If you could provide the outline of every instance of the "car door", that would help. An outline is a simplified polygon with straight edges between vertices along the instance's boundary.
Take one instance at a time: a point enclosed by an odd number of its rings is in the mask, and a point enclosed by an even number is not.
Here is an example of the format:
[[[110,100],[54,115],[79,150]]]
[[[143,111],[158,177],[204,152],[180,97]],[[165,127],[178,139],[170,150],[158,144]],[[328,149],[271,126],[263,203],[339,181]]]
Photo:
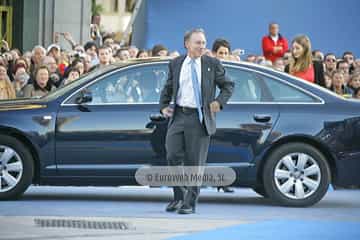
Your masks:
[[[217,116],[217,129],[216,133],[211,139],[211,143],[208,156],[208,165],[215,165],[230,166],[240,170],[239,178],[246,178],[246,170],[250,167],[254,165],[254,159],[258,154],[271,136],[273,127],[276,123],[279,116],[279,110],[277,104],[272,102],[272,98],[264,80],[256,73],[248,69],[239,66],[227,65],[225,67],[227,77],[231,79],[235,84],[234,92],[228,103],[224,108]]]
[[[150,63],[125,67],[112,72],[92,82],[75,93],[62,103],[57,115],[56,126],[56,156],[58,172],[62,175],[71,176],[113,176],[126,177],[133,176],[137,168],[159,160],[161,153],[153,142],[154,134],[158,134],[159,129],[155,128],[149,118],[152,113],[159,112],[158,103],[160,87],[166,79],[167,69],[167,64]],[[83,104],[76,103],[79,96],[91,96],[91,101]]]

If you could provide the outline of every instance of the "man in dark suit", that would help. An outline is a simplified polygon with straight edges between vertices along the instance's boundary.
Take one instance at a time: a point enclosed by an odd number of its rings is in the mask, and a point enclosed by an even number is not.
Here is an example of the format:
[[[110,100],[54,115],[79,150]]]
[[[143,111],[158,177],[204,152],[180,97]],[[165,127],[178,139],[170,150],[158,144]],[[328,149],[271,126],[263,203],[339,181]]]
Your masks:
[[[184,43],[187,50],[187,55],[181,56],[174,59],[169,63],[169,72],[167,81],[161,93],[160,102],[160,110],[163,115],[170,118],[166,140],[167,159],[170,166],[204,166],[206,162],[209,144],[211,135],[215,133],[216,129],[215,117],[217,112],[219,112],[229,99],[233,91],[234,83],[225,77],[225,71],[219,60],[203,55],[206,43],[205,32],[201,29],[195,29],[186,33],[184,39]],[[166,211],[176,211],[181,214],[185,214],[194,213],[200,190],[200,186],[177,186],[173,188],[174,192],[174,200],[168,204]],[[215,97],[216,85],[220,90],[219,96]],[[175,108],[169,107],[169,103],[173,100]]]

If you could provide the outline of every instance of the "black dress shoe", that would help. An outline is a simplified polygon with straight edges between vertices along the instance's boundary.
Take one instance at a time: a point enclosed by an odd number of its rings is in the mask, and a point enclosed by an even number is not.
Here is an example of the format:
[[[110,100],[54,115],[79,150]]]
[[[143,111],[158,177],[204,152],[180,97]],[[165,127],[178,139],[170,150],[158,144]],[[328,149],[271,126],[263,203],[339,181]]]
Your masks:
[[[195,213],[195,206],[188,206],[184,205],[180,207],[177,211],[178,214],[190,214]]]
[[[168,212],[173,212],[177,210],[182,206],[183,202],[180,200],[176,200],[172,201],[167,205],[166,210]]]
[[[218,187],[217,189],[218,193],[221,189],[225,192],[223,193],[232,193],[235,191],[229,187],[221,186],[223,187]]]

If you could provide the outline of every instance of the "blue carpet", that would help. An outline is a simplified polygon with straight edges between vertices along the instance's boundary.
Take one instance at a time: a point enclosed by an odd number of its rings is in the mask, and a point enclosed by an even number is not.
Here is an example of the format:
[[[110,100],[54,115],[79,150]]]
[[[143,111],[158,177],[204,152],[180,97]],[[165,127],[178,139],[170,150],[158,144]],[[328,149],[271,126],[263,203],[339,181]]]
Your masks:
[[[282,240],[297,239],[328,240],[360,240],[360,222],[330,221],[279,220],[274,221],[265,221],[261,222],[244,224],[197,233],[194,234],[170,238],[172,240],[197,240],[201,239],[212,240],[217,240],[221,239],[226,240],[238,240],[242,239],[251,240]]]

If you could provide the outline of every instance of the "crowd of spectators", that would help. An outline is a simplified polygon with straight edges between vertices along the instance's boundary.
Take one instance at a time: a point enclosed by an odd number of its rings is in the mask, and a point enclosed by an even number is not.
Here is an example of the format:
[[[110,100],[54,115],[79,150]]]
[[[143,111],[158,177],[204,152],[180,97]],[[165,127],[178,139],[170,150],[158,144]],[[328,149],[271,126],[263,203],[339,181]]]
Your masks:
[[[176,57],[181,54],[177,51],[170,51],[165,45],[157,44],[151,49],[139,49],[135,46],[123,46],[115,41],[113,35],[96,36],[96,38],[82,45],[75,42],[69,33],[54,33],[54,43],[46,47],[38,45],[30,51],[20,52],[17,48],[10,49],[6,41],[2,41],[0,60],[0,100],[5,100],[19,98],[40,97],[74,81],[84,74],[110,64],[131,59],[165,56]],[[360,59],[356,59],[353,53],[349,51],[345,51],[342,56],[337,56],[333,53],[324,53],[320,50],[312,50],[309,37],[302,35],[295,37],[289,45],[287,39],[279,33],[279,24],[272,22],[269,26],[269,33],[263,37],[261,44],[263,55],[250,54],[244,55],[244,49],[232,49],[229,42],[225,39],[215,39],[211,49],[206,49],[204,54],[223,60],[236,61],[244,61],[272,68],[278,71],[283,71],[302,79],[319,85],[341,95],[360,99]],[[70,44],[72,50],[68,51],[64,50],[58,43],[61,36]]]

